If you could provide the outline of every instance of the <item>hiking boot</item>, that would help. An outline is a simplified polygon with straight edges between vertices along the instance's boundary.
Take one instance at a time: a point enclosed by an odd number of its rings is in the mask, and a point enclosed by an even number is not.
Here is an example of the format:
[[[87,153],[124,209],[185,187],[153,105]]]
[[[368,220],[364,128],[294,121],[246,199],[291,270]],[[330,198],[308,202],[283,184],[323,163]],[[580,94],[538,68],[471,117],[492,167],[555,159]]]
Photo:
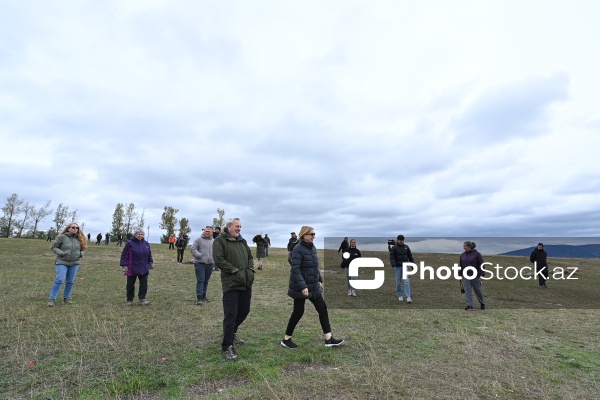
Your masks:
[[[63,302],[65,305],[72,304],[74,303],[69,299],[71,298],[65,298],[64,297]]]
[[[49,299],[48,303],[47,304],[48,307],[54,307],[55,303],[55,300],[53,299]]]
[[[131,300],[127,300],[126,305],[127,306],[131,306],[133,305],[133,301]]]
[[[148,300],[144,299],[139,299],[139,303],[141,306],[145,306],[150,304],[150,302]]]
[[[474,307],[470,306],[468,306],[464,309],[467,311],[474,311]]]
[[[280,342],[281,346],[286,347],[284,348],[294,349],[298,348],[298,347],[291,339],[284,339]]]
[[[234,348],[233,345],[230,345],[224,352],[223,350],[223,355],[226,361],[229,361],[234,362],[238,360],[238,358]]]
[[[410,304],[411,302],[412,304],[412,300],[411,297],[407,297],[406,302]]]
[[[234,335],[234,345],[241,346],[245,344],[245,342],[241,339],[238,336],[236,332]]]
[[[329,340],[325,340],[324,342],[326,347],[331,347],[338,346],[344,343],[344,341],[342,338],[341,340],[335,339],[332,335]]]

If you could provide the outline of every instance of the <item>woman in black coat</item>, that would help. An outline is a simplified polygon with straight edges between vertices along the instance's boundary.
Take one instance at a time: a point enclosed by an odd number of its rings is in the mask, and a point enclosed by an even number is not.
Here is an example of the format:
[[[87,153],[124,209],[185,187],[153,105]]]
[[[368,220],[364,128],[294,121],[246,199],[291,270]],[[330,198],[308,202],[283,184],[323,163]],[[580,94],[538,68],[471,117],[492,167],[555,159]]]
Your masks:
[[[316,248],[313,243],[315,235],[314,228],[307,226],[303,226],[300,231],[300,242],[293,248],[291,256],[292,261],[289,284],[288,295],[294,299],[294,308],[288,323],[284,338],[280,343],[284,347],[293,349],[298,347],[292,340],[292,335],[297,324],[303,316],[306,298],[312,302],[319,315],[320,322],[324,335],[326,348],[340,345],[345,341],[336,339],[332,336],[326,304],[322,296],[323,289]]]

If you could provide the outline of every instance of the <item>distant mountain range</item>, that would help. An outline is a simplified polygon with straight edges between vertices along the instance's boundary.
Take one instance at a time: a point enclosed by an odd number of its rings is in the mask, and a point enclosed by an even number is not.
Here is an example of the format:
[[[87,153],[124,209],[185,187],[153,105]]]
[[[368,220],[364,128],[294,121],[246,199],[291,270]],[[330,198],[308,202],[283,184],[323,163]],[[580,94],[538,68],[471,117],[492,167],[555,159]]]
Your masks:
[[[544,248],[548,254],[548,257],[563,258],[600,258],[600,244],[588,244],[584,245],[545,245]],[[537,246],[503,253],[500,255],[519,256],[524,256],[529,257],[531,253]]]

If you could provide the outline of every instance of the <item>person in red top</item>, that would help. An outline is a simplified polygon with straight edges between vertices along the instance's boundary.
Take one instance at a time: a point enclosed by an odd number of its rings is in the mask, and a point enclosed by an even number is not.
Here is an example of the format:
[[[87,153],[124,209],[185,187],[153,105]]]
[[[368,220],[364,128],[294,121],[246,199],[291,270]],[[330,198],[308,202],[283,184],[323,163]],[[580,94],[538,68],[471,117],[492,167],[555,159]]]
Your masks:
[[[173,235],[172,233],[168,240],[169,245],[169,249],[174,249],[174,245],[176,241],[174,233]]]

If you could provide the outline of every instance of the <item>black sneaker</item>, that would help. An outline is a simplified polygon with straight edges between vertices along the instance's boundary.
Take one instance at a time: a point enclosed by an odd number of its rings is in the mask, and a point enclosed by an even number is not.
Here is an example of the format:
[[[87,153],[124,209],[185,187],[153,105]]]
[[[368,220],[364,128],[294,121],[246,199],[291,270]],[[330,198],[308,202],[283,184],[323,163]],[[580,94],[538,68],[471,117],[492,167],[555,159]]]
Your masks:
[[[205,297],[204,299],[203,297],[203,301],[208,303],[209,302],[211,301],[209,299]]]
[[[235,350],[233,346],[234,345],[230,345],[224,352],[223,350],[223,355],[226,361],[229,361],[234,362],[238,360],[238,358]]]
[[[338,346],[344,343],[344,341],[342,338],[341,340],[335,339],[332,335],[331,338],[329,340],[325,340],[324,342],[326,347],[331,347]]]
[[[201,305],[203,304],[203,300],[202,299],[198,299],[195,304],[198,305],[202,306]]]
[[[241,346],[245,344],[245,342],[241,339],[238,336],[236,332],[234,335],[234,345],[239,346]]]
[[[481,303],[480,308],[481,310],[485,310],[486,308],[484,303]]]
[[[284,348],[294,349],[298,348],[298,347],[291,339],[284,339],[280,342],[281,346],[286,347]]]

